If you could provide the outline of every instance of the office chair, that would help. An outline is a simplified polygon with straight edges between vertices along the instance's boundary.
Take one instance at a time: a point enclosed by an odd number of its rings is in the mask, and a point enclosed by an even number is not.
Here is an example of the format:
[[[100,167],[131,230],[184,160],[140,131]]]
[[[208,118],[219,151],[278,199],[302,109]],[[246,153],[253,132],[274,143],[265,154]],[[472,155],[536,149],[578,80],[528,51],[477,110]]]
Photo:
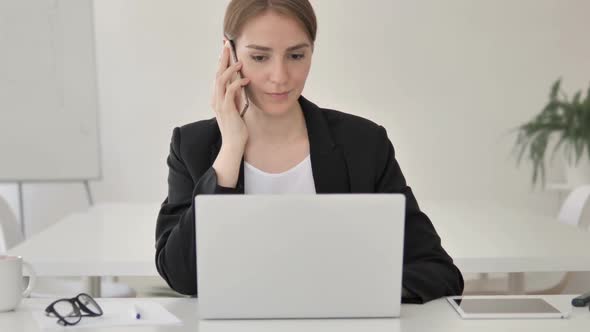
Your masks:
[[[38,277],[35,287],[30,297],[48,297],[71,296],[79,293],[88,291],[80,278],[58,278]],[[9,205],[4,198],[0,195],[0,254],[4,254],[13,247],[23,242],[24,238],[19,228],[17,219]],[[125,284],[115,283],[103,278],[101,286],[102,297],[136,297],[136,291]]]

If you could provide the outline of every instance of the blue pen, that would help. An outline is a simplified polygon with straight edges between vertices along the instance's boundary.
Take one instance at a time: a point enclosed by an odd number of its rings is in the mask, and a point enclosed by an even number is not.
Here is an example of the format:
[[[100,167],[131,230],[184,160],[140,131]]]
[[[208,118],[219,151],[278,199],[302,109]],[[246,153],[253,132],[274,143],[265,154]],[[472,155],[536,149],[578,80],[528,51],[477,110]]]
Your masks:
[[[142,312],[139,307],[135,304],[134,303],[132,311],[132,315],[135,319],[139,320],[140,319],[144,316]]]

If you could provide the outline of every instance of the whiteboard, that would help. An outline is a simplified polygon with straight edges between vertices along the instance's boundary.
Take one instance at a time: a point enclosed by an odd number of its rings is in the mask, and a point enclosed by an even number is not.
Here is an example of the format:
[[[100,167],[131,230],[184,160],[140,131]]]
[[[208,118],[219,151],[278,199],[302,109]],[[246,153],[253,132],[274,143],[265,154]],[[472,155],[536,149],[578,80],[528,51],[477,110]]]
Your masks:
[[[101,177],[98,119],[98,100],[93,21],[93,5],[91,0],[0,0],[0,181],[40,181],[97,179]]]

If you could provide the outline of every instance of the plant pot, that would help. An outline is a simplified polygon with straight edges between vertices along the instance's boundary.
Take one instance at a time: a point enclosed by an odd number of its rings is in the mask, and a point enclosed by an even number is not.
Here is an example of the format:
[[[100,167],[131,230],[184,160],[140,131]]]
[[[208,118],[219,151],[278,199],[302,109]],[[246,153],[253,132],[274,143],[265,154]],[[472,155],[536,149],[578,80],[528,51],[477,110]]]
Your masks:
[[[577,165],[572,164],[572,165],[566,162],[565,167],[565,175],[567,184],[572,187],[577,187],[586,184],[590,184],[590,158],[584,156]]]

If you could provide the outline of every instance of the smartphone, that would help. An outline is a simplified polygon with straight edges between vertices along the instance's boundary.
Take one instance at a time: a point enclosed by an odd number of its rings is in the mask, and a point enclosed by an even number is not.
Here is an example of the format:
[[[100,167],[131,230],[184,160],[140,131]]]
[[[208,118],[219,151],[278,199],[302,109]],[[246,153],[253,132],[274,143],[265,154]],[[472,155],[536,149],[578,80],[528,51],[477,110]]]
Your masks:
[[[242,118],[249,107],[249,98],[248,96],[246,87],[242,86],[241,90],[241,106],[240,115]],[[233,40],[226,38],[229,42],[230,46],[230,60],[231,64],[235,64],[238,60],[235,47]],[[243,77],[241,71],[237,71],[237,77],[232,80],[238,79],[242,79]]]

